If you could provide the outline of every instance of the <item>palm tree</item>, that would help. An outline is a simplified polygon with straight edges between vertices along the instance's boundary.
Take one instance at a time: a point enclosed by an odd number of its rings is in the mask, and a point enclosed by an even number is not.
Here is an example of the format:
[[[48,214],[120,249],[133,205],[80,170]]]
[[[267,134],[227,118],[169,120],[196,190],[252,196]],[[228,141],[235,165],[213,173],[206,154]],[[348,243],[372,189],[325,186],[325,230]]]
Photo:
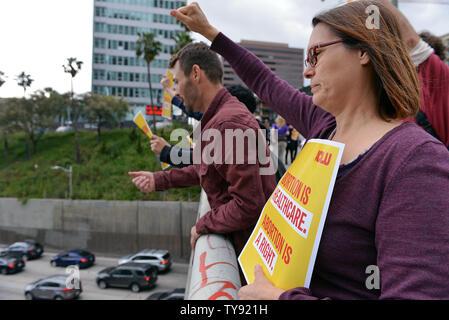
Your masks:
[[[17,76],[15,80],[19,83],[17,84],[24,89],[24,97],[26,93],[26,90],[29,86],[30,88],[33,81],[34,81],[29,74],[25,74],[25,72],[22,72]]]
[[[188,32],[180,32],[182,33],[178,33],[171,39],[175,40],[176,44],[176,45],[174,49],[171,53],[171,54],[175,54],[176,53],[180,50],[186,45],[193,42],[193,40]]]
[[[67,65],[63,65],[64,71],[66,73],[70,73],[71,77],[71,92],[73,97],[73,78],[78,74],[81,69],[83,63],[82,61],[78,61],[77,58],[72,57],[67,59],[68,62]]]
[[[155,58],[162,50],[162,43],[155,39],[156,35],[152,33],[138,33],[139,38],[136,43],[135,51],[138,58],[143,56],[143,59],[146,61],[147,67],[148,80],[150,95],[151,106],[154,106],[153,102],[153,98],[151,81],[151,77],[150,64]],[[153,129],[156,133],[156,121],[155,114],[153,111]]]
[[[77,164],[81,164],[82,161],[80,153],[78,133],[78,119],[80,114],[78,106],[74,104],[73,78],[80,72],[83,62],[79,61],[75,58],[71,57],[72,58],[67,58],[67,65],[63,65],[64,71],[65,73],[69,73],[71,76],[71,92],[70,96],[71,102],[71,107],[72,113],[76,115],[72,118],[74,129],[75,146],[76,152],[76,160]]]

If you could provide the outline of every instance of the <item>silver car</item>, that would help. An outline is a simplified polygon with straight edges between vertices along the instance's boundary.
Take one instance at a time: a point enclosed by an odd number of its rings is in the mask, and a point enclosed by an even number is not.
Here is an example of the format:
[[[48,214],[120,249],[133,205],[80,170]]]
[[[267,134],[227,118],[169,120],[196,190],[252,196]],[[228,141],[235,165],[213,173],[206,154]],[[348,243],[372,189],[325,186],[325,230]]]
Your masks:
[[[157,268],[159,272],[166,271],[170,269],[172,263],[170,255],[167,250],[155,249],[146,249],[134,254],[128,255],[119,259],[118,263],[119,265],[130,262],[137,263],[151,264]]]
[[[72,279],[70,275],[56,275],[43,279],[41,279],[30,284],[25,288],[25,298],[28,300],[38,299],[57,300],[63,300],[74,299],[78,298],[82,291],[81,280],[77,283]]]

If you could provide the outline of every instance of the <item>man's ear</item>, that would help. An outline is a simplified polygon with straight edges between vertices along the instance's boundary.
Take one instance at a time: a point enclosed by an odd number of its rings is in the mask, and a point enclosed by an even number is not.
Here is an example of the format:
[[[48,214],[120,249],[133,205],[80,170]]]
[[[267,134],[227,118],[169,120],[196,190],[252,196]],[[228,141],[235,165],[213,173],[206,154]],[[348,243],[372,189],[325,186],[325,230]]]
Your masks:
[[[191,76],[193,81],[199,81],[200,79],[201,71],[200,67],[196,64],[195,63],[192,67],[192,71]]]
[[[359,52],[359,57],[361,65],[368,65],[370,62],[370,58],[367,51],[362,49],[360,49]]]

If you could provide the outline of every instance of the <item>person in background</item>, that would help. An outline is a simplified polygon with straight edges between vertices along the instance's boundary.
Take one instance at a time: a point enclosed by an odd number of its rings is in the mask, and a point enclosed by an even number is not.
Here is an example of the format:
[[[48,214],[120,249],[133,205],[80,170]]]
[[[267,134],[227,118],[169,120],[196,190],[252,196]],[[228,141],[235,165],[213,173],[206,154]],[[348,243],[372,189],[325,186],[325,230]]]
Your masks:
[[[286,166],[288,163],[288,157],[290,154],[290,165],[294,161],[297,155],[298,146],[299,138],[299,132],[295,129],[293,127],[290,123],[288,126],[287,139],[287,143],[285,161]]]
[[[420,38],[430,46],[434,51],[435,55],[437,55],[440,59],[443,63],[446,59],[446,51],[447,49],[443,42],[441,38],[433,34],[428,31],[423,31],[418,34]]]
[[[283,290],[273,285],[266,277],[260,265],[255,266],[255,281],[239,289],[239,299],[291,299],[306,300],[329,299],[449,299],[449,278],[446,273],[449,260],[449,201],[445,190],[449,190],[449,152],[442,143],[411,122],[401,121],[417,114],[420,103],[420,94],[418,76],[403,39],[403,35],[395,15],[388,7],[377,1],[360,0],[351,2],[318,14],[312,20],[313,29],[309,40],[304,78],[310,79],[313,97],[306,95],[282,80],[256,56],[227,37],[210,23],[196,2],[169,12],[172,16],[184,23],[190,30],[201,34],[211,41],[211,49],[224,57],[239,77],[255,94],[308,139],[329,139],[345,145],[322,235],[309,288],[301,287]],[[376,5],[381,17],[378,28],[367,29],[366,24],[366,7]],[[366,285],[368,265],[378,269],[378,286],[373,288]]]
[[[287,142],[287,136],[288,128],[285,119],[281,116],[277,116],[275,122],[271,128],[271,132],[270,139],[272,141],[277,141],[277,148],[278,146],[277,152],[278,158],[284,161],[286,152]],[[275,152],[276,150],[273,149],[274,145],[270,145],[272,146],[271,151]]]
[[[417,115],[414,117],[414,121],[432,135],[438,139],[447,147],[449,147],[449,66],[445,64],[442,44],[432,35],[428,33],[421,33],[422,37],[418,34],[403,13],[388,0],[380,0],[379,2],[389,9],[396,16],[405,43],[414,65],[417,69],[421,94],[420,103],[420,108]]]

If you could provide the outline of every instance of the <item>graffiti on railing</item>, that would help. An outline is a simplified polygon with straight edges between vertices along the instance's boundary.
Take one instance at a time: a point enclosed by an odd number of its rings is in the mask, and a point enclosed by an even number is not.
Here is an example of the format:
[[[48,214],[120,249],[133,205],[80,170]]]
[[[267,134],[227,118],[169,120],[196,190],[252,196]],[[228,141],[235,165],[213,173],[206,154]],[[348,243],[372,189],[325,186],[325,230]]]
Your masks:
[[[224,266],[233,268],[232,273],[237,275],[239,274],[238,267],[229,261],[236,261],[234,250],[229,244],[228,240],[223,241],[222,237],[218,238],[221,240],[214,243],[213,239],[217,239],[217,236],[206,235],[205,239],[201,239],[207,244],[199,255],[199,265],[193,266],[201,277],[200,286],[190,294],[190,298],[194,297],[198,292],[203,291],[201,295],[209,300],[215,300],[219,298],[225,298],[230,300],[234,300],[235,293],[238,289],[238,280],[235,285],[232,281],[224,280],[215,280],[217,274],[223,274],[225,271]],[[223,269],[224,270],[214,270],[214,277],[208,276],[208,271],[210,275],[210,269],[216,267]],[[221,259],[220,260],[206,264],[206,258],[213,260]],[[225,251],[229,255],[223,254]],[[197,250],[199,246],[197,244],[196,249]]]

